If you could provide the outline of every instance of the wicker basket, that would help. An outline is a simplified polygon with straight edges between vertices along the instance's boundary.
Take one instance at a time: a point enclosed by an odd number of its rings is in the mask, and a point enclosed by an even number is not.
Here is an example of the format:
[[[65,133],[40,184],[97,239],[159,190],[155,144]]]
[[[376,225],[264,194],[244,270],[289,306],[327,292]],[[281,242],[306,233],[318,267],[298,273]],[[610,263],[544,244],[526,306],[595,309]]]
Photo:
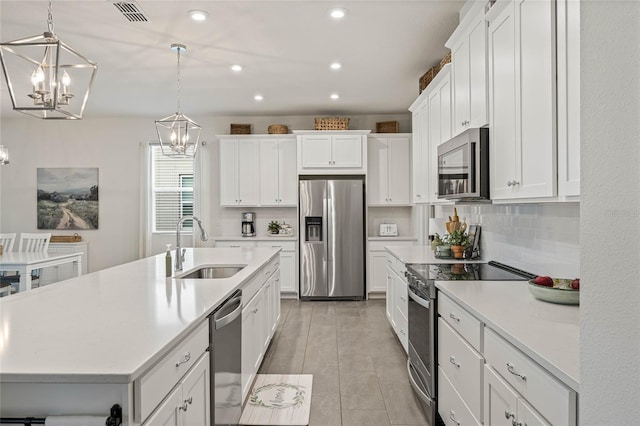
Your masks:
[[[51,236],[50,241],[52,243],[71,243],[80,242],[82,239],[82,237],[76,233],[77,234],[71,235],[57,235]]]
[[[451,62],[451,51],[449,51],[442,59],[440,62],[439,66],[438,71],[442,69],[445,65]]]
[[[251,134],[251,124],[230,124],[230,134],[234,135],[243,134]]]
[[[397,121],[385,121],[383,122],[376,122],[376,133],[398,133],[399,131],[399,122]]]
[[[430,68],[419,80],[419,93],[422,93],[424,90],[433,79],[435,77],[439,70],[439,66],[437,66]]]
[[[315,117],[315,130],[348,130],[350,118],[348,117]]]
[[[287,125],[279,124],[273,124],[268,126],[268,134],[287,134],[289,130]]]

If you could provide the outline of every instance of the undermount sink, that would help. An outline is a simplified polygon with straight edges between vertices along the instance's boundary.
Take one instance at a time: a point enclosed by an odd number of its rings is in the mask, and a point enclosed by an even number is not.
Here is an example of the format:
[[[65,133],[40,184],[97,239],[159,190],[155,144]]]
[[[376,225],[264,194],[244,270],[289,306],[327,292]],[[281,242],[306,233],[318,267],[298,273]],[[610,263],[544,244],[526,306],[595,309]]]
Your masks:
[[[243,269],[247,265],[237,265],[235,266],[202,266],[186,274],[175,277],[182,279],[215,279],[230,278]]]

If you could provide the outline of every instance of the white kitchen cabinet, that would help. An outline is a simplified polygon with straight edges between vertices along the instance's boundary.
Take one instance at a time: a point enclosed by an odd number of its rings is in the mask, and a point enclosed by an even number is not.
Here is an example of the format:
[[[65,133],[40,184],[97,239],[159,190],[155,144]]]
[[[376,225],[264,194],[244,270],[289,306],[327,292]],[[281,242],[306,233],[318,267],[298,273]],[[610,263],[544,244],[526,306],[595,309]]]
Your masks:
[[[368,138],[368,169],[367,174],[368,194],[367,201],[368,205],[381,206],[387,206],[410,205],[410,135],[406,134],[371,134]]]
[[[429,117],[428,128],[429,140],[428,145],[429,153],[427,195],[428,200],[433,203],[438,201],[438,164],[437,149],[440,144],[449,140],[452,134],[452,114],[451,91],[450,64],[446,64],[434,79],[428,87],[429,92],[428,99],[428,113]]]
[[[366,161],[367,157],[366,146],[366,136],[370,131],[293,131],[297,134],[298,154],[298,174],[312,174],[316,173],[333,174],[357,173],[366,175]]]
[[[391,324],[400,342],[406,353],[408,353],[408,289],[406,279],[404,276],[406,269],[405,265],[392,255],[388,253],[387,272],[387,278],[390,291],[387,295],[387,314]]]
[[[296,141],[294,137],[278,139],[262,139],[259,141],[260,149],[260,206],[288,206],[295,207],[297,204],[297,189],[296,152]]]
[[[41,286],[75,277],[77,276],[74,264],[70,263],[41,269],[40,273],[39,284]],[[50,243],[48,250],[51,253],[61,254],[74,253],[83,253],[81,257],[82,267],[81,269],[82,275],[86,274],[88,270],[88,242],[78,242],[76,243]]]
[[[487,29],[484,17],[483,3],[479,2],[468,13],[445,44],[451,51],[452,60],[453,112],[453,132],[454,136],[470,128],[482,127],[488,125],[487,102]]]
[[[486,16],[489,21],[489,44],[490,126],[492,130],[490,142],[491,198],[495,200],[504,200],[552,197],[556,195],[557,176],[556,153],[555,12],[555,3],[550,0],[516,0],[496,3]]]
[[[256,242],[252,240],[247,241],[231,240],[220,240],[216,239],[215,243],[215,247],[232,248],[243,248],[256,247]]]
[[[428,93],[425,89],[409,109],[412,113],[412,129],[413,133],[412,142],[412,199],[414,204],[419,204],[428,203],[430,198],[428,194],[429,192],[428,182],[429,176],[429,142],[428,123],[429,119],[428,110]]]
[[[388,292],[387,273],[387,267],[392,261],[391,256],[386,250],[385,246],[405,246],[415,244],[415,239],[404,237],[388,237],[388,240],[369,240],[368,245],[367,291],[368,297],[374,297]],[[389,294],[387,293],[387,300],[389,300]]]
[[[281,248],[280,257],[280,290],[283,297],[292,297],[297,298],[298,288],[298,270],[297,243],[294,241],[278,241],[276,237],[272,237],[270,241],[257,241],[257,247],[268,247]]]
[[[150,426],[160,425],[165,426],[177,426],[208,425],[210,421],[210,366],[209,353],[205,352],[191,369],[168,396],[157,408],[144,424]]]
[[[259,206],[259,187],[258,183],[259,169],[259,152],[257,139],[234,138],[223,137],[220,141],[220,206]]]
[[[569,0],[556,0],[557,44],[557,99],[558,109],[557,113],[558,149],[558,196],[563,197],[580,196],[580,190],[580,2]]]

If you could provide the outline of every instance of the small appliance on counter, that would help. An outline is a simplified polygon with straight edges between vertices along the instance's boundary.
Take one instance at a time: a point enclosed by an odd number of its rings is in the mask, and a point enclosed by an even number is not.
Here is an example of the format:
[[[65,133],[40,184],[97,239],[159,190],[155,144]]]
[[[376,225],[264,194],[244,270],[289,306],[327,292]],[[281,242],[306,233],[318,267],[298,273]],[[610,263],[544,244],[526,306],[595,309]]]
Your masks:
[[[255,227],[255,212],[242,212],[242,237],[252,237],[256,236]]]
[[[398,236],[397,224],[380,224],[379,231],[379,236],[381,237],[394,236]]]

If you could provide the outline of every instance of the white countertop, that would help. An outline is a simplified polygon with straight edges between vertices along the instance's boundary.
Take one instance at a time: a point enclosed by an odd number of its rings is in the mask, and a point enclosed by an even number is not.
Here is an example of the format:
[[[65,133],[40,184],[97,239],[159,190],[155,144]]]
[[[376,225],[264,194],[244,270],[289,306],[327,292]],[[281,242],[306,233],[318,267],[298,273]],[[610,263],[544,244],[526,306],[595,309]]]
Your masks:
[[[574,305],[560,305],[537,300],[529,293],[527,281],[458,281],[452,282],[436,281],[436,287],[458,303],[496,332],[530,357],[572,389],[579,393],[579,358],[580,346],[579,307]]]
[[[165,278],[165,254],[154,256],[0,299],[0,381],[7,382],[130,383],[152,366],[163,354],[194,329],[223,301],[278,253],[279,248],[202,248],[186,250],[183,272],[187,273],[199,265],[248,265],[229,279],[179,279]]]
[[[271,236],[266,234],[264,235],[260,235],[253,237],[231,236],[221,236],[211,237],[215,241],[297,241],[297,235],[283,236]]]
[[[417,241],[417,237],[405,236],[368,236],[368,240],[371,241]]]
[[[386,247],[387,251],[397,258],[403,263],[421,263],[442,264],[459,262],[472,263],[483,263],[487,262],[486,260],[478,259],[472,260],[468,259],[436,258],[433,251],[431,250],[429,246],[391,246]]]

